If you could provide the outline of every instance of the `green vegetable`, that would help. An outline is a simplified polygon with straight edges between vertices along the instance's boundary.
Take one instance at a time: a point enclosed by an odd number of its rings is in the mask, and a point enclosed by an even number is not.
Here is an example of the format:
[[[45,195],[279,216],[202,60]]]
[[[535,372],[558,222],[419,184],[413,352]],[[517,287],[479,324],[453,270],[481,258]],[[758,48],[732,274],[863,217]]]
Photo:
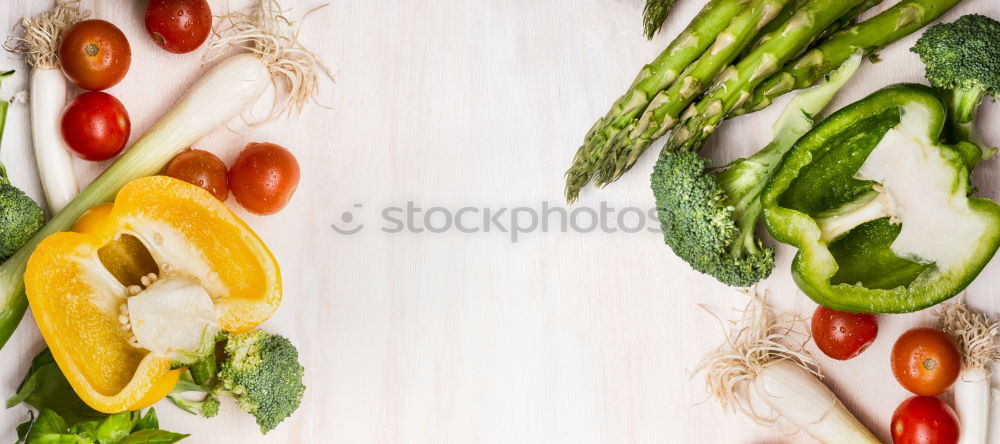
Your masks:
[[[598,166],[595,181],[597,185],[602,186],[615,180],[632,167],[648,146],[673,126],[677,121],[681,112],[702,93],[708,88],[713,79],[725,68],[751,43],[762,27],[773,19],[790,4],[790,0],[751,0],[743,11],[736,15],[717,37],[713,45],[669,87],[656,94],[642,114],[632,119],[610,143],[602,163]]]
[[[14,395],[7,399],[7,409],[23,403],[38,409],[38,417],[31,411],[29,420],[17,427],[18,443],[32,444],[53,443],[109,443],[126,444],[157,443],[167,444],[179,441],[188,436],[162,430],[155,411],[151,407],[144,416],[140,411],[126,412],[110,415],[96,411],[83,402],[60,371],[49,349],[45,349],[31,360],[31,366]]]
[[[769,106],[774,99],[790,91],[810,86],[839,65],[858,49],[864,50],[867,56],[882,48],[919,29],[948,11],[962,0],[903,0],[878,15],[833,35],[827,40],[784,66],[781,71],[770,76],[754,89],[752,97],[741,106],[733,110],[730,117],[759,110]]]
[[[137,411],[108,415],[103,419],[72,424],[67,422],[55,411],[43,408],[36,417],[32,414],[28,421],[17,426],[18,444],[168,444],[177,442],[189,436],[158,429],[158,421],[154,410],[150,408],[144,417]]]
[[[221,404],[213,389],[208,386],[204,386],[194,382],[190,372],[186,372],[178,382],[172,392],[168,395],[168,399],[178,407],[187,412],[193,414],[198,414],[209,419],[217,415]],[[194,400],[187,397],[192,393],[200,393],[200,399]]]
[[[828,81],[795,97],[774,125],[775,139],[765,148],[751,157],[738,160],[719,172],[708,168],[708,160],[691,151],[663,151],[656,165],[651,180],[665,241],[675,253],[697,270],[732,286],[747,287],[768,276],[774,265],[772,248],[765,248],[755,236],[755,230],[761,211],[759,196],[785,152],[812,127],[812,116],[821,112],[837,92],[852,76],[860,64],[862,56],[858,53],[830,76]]]
[[[659,31],[673,6],[676,0],[647,0],[643,12],[644,32],[647,39],[652,39],[655,34]]]
[[[74,392],[65,377],[60,371],[49,350],[45,349],[34,358],[28,372],[16,393],[5,402],[8,409],[24,402],[38,410],[37,418],[33,411],[29,411],[30,419],[16,428],[18,443],[31,444],[53,443],[116,444],[167,444],[175,442],[189,436],[160,430],[157,416],[154,409],[148,409],[144,415],[139,411],[124,412],[111,415],[95,411],[85,404]]]
[[[11,184],[4,167],[0,162],[0,262],[6,261],[40,229],[45,224],[45,216],[43,210],[29,197],[22,191]],[[0,140],[2,140],[3,131],[10,102],[0,100]],[[14,71],[0,72],[0,84],[7,78],[13,75]]]
[[[919,310],[946,300],[964,289],[992,258],[1000,243],[1000,205],[987,199],[968,197],[968,164],[962,153],[938,140],[946,123],[946,107],[931,88],[918,85],[902,85],[883,89],[831,115],[795,144],[765,189],[761,201],[768,230],[777,240],[799,248],[792,264],[792,274],[799,287],[817,303],[840,311],[894,313]]]
[[[91,408],[78,397],[65,377],[60,370],[49,349],[46,348],[34,358],[26,375],[15,394],[6,400],[6,407],[11,408],[21,403],[25,403],[39,410],[51,410],[70,423],[74,423],[92,420],[105,417],[106,415]]]
[[[224,356],[217,374],[203,383],[195,383],[198,378],[185,376],[168,398],[179,407],[190,413],[199,413],[206,417],[214,416],[218,412],[219,402],[216,396],[229,396],[234,398],[242,410],[254,416],[263,434],[272,430],[299,407],[305,388],[302,382],[304,370],[298,361],[298,352],[290,340],[278,335],[256,330],[246,333],[229,335],[225,341]],[[213,357],[210,364],[199,364],[192,367],[190,374],[204,374],[205,370],[215,367]],[[201,401],[190,401],[184,397],[192,392],[200,392],[205,394]]]
[[[576,153],[571,167],[566,173],[566,196],[568,201],[575,201],[581,188],[591,181],[603,162],[609,144],[629,123],[643,112],[657,93],[671,85],[691,63],[700,57],[716,39],[717,35],[726,28],[731,19],[744,9],[746,0],[710,0],[688,26],[656,59],[641,70],[626,93],[615,102],[605,117],[598,120],[588,133],[583,144]]]
[[[985,96],[996,96],[1000,90],[1000,23],[993,19],[982,15],[973,14],[964,16],[949,24],[939,24],[928,28],[911,50],[919,55],[926,68],[926,77],[933,86],[944,91],[949,112],[948,141],[952,143],[964,141],[982,144],[973,127],[975,113]]]
[[[684,113],[681,121],[671,135],[666,149],[693,149],[700,146],[729,112],[747,100],[754,88],[772,74],[778,71],[784,63],[796,56],[805,49],[828,28],[861,4],[863,0],[812,0],[801,7],[777,32],[781,37],[767,40],[741,60],[723,71],[713,86],[699,102],[690,106]]]

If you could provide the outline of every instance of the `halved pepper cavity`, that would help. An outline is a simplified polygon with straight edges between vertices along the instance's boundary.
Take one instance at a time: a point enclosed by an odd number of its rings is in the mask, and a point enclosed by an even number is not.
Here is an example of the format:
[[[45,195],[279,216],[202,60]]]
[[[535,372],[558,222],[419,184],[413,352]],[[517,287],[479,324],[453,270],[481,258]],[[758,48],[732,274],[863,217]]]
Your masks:
[[[833,114],[800,139],[789,152],[762,196],[766,226],[775,239],[799,248],[792,264],[792,274],[799,287],[819,304],[842,311],[892,313],[916,311],[938,303],[959,293],[979,274],[1000,246],[1000,205],[988,199],[969,197],[969,171],[978,161],[978,148],[965,143],[951,147],[938,141],[947,117],[944,105],[932,89],[918,85],[902,85],[885,88]]]
[[[161,175],[133,180],[119,192],[113,204],[101,205],[83,216],[71,232],[54,234],[44,240],[30,258],[25,275],[27,297],[39,327],[59,366],[79,396],[94,409],[109,413],[146,407],[167,395],[177,382],[183,367],[214,351],[214,343],[220,332],[247,332],[269,318],[278,307],[281,297],[280,270],[271,253],[253,231],[210,193],[184,182]]]

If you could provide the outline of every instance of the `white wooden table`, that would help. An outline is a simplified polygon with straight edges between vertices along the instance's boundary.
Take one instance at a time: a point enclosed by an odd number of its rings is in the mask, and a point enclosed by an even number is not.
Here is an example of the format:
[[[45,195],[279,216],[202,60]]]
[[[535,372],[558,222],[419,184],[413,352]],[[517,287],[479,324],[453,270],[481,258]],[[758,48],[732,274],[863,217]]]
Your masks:
[[[564,171],[585,132],[635,75],[691,19],[703,0],[680,0],[663,33],[650,43],[640,35],[641,0],[348,0],[332,0],[332,5],[308,19],[302,37],[337,72],[337,85],[323,89],[322,100],[330,109],[312,107],[302,116],[240,133],[220,129],[198,144],[230,162],[247,141],[271,141],[292,148],[303,166],[302,183],[289,208],[274,217],[249,216],[231,199],[228,203],[255,228],[279,258],[286,281],[282,308],[264,327],[288,336],[299,346],[308,388],[301,410],[266,437],[230,402],[213,420],[189,416],[165,402],[157,405],[163,428],[193,434],[188,442],[403,443],[726,443],[811,442],[788,427],[763,428],[708,401],[701,377],[690,377],[700,358],[722,341],[720,327],[697,303],[731,320],[746,297],[694,272],[670,252],[656,233],[534,231],[515,242],[504,232],[386,233],[383,207],[480,207],[464,224],[482,227],[481,209],[560,206]],[[141,25],[144,2],[83,0],[96,17],[115,22],[131,38],[133,65],[125,80],[111,90],[130,110],[134,138],[150,127],[200,73],[199,55],[171,56],[153,45]],[[891,412],[908,394],[892,378],[887,359],[893,340],[905,329],[933,322],[927,313],[880,317],[880,336],[872,348],[848,363],[819,357],[829,385],[868,426],[886,441]],[[838,107],[891,83],[923,80],[920,61],[907,51],[917,36],[912,36],[882,52],[882,64],[866,64],[834,105]],[[750,153],[765,144],[782,101],[767,111],[738,119],[722,127],[706,151],[721,160]],[[31,151],[26,108],[11,111],[1,157],[14,183],[41,199]],[[599,192],[585,190],[578,207],[653,207],[648,181],[654,155],[647,155],[625,179]],[[12,394],[42,342],[30,314],[0,355],[0,398]],[[778,308],[808,315],[816,305],[794,288],[788,270],[792,250],[780,247],[776,272],[763,285]],[[1000,264],[992,263],[968,290],[971,305],[997,314]],[[19,17],[49,7],[50,0],[6,0],[0,11],[0,30],[9,33]],[[997,160],[979,166],[975,178],[984,195],[999,198]],[[987,141],[1000,145],[1000,107],[989,103],[981,116]],[[0,413],[0,440],[14,440],[14,427],[28,416],[20,405]],[[992,0],[967,0],[944,19],[976,11],[1000,18],[1000,4]],[[85,184],[107,165],[76,161],[79,179]],[[16,68],[21,86],[28,72],[19,60],[4,54],[0,68]],[[319,1],[285,1],[296,18]],[[365,225],[357,235],[341,235],[330,224],[348,228]],[[242,1],[211,1],[216,14]]]

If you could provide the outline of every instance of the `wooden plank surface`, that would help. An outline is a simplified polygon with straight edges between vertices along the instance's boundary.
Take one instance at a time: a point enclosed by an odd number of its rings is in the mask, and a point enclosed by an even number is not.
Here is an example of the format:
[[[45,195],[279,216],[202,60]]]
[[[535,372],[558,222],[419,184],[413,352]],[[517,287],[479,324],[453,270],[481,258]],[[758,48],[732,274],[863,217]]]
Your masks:
[[[230,162],[247,141],[271,141],[292,148],[303,166],[302,183],[290,206],[277,216],[255,217],[228,202],[270,245],[283,267],[286,294],[280,310],[264,327],[288,336],[300,347],[308,389],[301,410],[269,435],[261,438],[251,418],[227,403],[219,417],[208,420],[190,416],[165,403],[157,405],[163,428],[193,434],[188,442],[401,443],[730,443],[811,442],[788,426],[763,428],[708,401],[701,378],[690,375],[700,359],[722,341],[719,325],[697,303],[730,320],[746,297],[692,271],[663,245],[658,233],[560,229],[561,211],[586,229],[590,209],[599,214],[604,202],[612,219],[625,212],[628,227],[653,221],[636,216],[654,206],[647,184],[653,156],[646,155],[627,177],[599,192],[588,188],[575,208],[562,205],[562,175],[584,134],[636,74],[694,15],[702,0],[680,0],[663,33],[650,43],[640,36],[641,0],[335,0],[307,20],[301,37],[334,69],[338,83],[325,86],[320,100],[329,108],[311,107],[303,116],[237,132],[220,129],[198,144]],[[129,36],[133,49],[133,65],[125,81],[110,90],[130,110],[134,138],[153,124],[200,73],[202,51],[186,56],[169,55],[153,45],[141,26],[143,2],[83,0],[96,17],[115,22]],[[830,386],[869,427],[887,441],[890,413],[908,394],[892,379],[887,358],[894,339],[907,328],[932,322],[927,313],[880,317],[880,336],[872,348],[848,363],[819,358]],[[866,64],[833,105],[839,107],[890,83],[923,80],[920,61],[907,51],[915,35],[883,51],[881,64]],[[770,124],[785,100],[773,109],[735,120],[722,127],[706,151],[720,161],[751,153],[769,141]],[[11,111],[1,157],[15,183],[40,199],[25,106]],[[0,356],[0,397],[12,393],[42,342],[30,314]],[[788,270],[792,250],[778,247],[776,273],[762,285],[779,308],[808,315],[816,306],[793,286]],[[414,219],[422,228],[429,212],[432,231],[444,226],[444,212],[470,207],[463,218],[464,227],[481,229],[389,233],[398,227],[382,213],[398,219],[410,202],[424,211]],[[967,292],[974,307],[997,314],[1000,264],[993,262]],[[49,7],[50,1],[5,0],[0,12],[0,29],[10,32],[19,18]],[[975,180],[984,195],[999,198],[997,160],[979,166]],[[1000,106],[990,103],[981,115],[986,140],[1000,145]],[[993,0],[966,0],[944,19],[976,11],[1000,18],[1000,4]],[[0,438],[14,440],[14,427],[28,416],[20,405],[0,413]],[[525,227],[530,213],[550,217],[546,232],[540,226],[513,241],[510,229],[514,213]],[[86,184],[107,165],[76,161],[79,179]],[[24,87],[27,68],[6,54],[0,68],[16,68],[18,87]],[[296,18],[320,2],[297,0],[288,16]],[[244,2],[211,1],[217,14]],[[357,235],[338,234],[330,224],[348,228],[365,225]],[[502,209],[501,227],[484,222]]]

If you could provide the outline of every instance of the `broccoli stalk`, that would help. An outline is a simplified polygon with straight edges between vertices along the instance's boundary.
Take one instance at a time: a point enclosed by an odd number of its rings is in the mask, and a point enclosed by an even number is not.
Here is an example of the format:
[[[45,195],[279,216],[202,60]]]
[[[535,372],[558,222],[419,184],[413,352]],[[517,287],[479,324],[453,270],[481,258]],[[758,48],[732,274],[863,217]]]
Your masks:
[[[21,190],[12,185],[8,179],[5,167],[0,162],[0,262],[6,261],[44,225],[45,217],[43,210],[29,197]],[[0,100],[0,141],[3,134],[9,102],[5,100]],[[0,72],[0,84],[7,78],[13,75],[14,71]]]
[[[272,430],[299,407],[305,388],[302,382],[304,370],[298,361],[298,352],[290,340],[278,335],[256,330],[250,332],[230,335],[224,340],[222,365],[216,365],[215,355],[190,367],[168,398],[173,403],[186,411],[208,417],[216,416],[219,406],[219,397],[232,397],[242,410],[254,416],[263,434]],[[194,392],[203,394],[200,401],[193,401],[188,398]]]
[[[976,111],[985,96],[996,96],[1000,88],[1000,22],[980,14],[972,14],[961,17],[953,23],[939,24],[928,28],[910,51],[919,55],[926,68],[925,74],[931,85],[942,91],[949,109],[949,122],[945,141],[949,143],[969,142],[984,146],[974,127]],[[988,157],[993,152],[984,150],[982,158]]]
[[[185,372],[173,390],[167,397],[174,405],[191,414],[198,414],[204,417],[209,418],[216,416],[220,406],[220,402],[218,398],[211,388],[195,383],[189,373]],[[201,400],[192,400],[192,394],[198,394]]]
[[[692,150],[663,151],[655,167],[651,180],[665,241],[677,255],[686,261],[695,269],[731,286],[747,287],[766,277],[774,267],[773,250],[764,246],[755,236],[755,228],[761,213],[760,195],[784,155],[802,135],[809,131],[813,124],[812,116],[822,111],[841,87],[850,79],[860,64],[863,54],[859,50],[819,85],[798,95],[784,111],[774,125],[775,137],[769,145],[751,157],[735,161],[721,171],[708,168],[709,161]]]

